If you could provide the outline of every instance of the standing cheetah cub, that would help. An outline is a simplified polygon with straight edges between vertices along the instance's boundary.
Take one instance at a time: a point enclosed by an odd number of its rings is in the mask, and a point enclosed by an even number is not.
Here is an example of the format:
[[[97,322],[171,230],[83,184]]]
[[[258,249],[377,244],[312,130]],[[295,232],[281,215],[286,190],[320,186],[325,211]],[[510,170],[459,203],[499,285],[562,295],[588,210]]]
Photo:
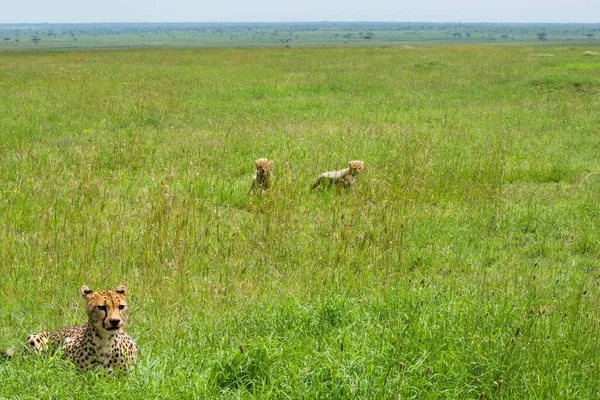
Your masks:
[[[255,167],[256,167],[252,182],[252,184],[249,192],[260,191],[266,191],[270,188],[271,184],[273,165],[273,161],[269,160],[266,158],[260,158],[255,161]]]
[[[124,369],[126,364],[135,362],[137,354],[136,346],[133,340],[122,329],[127,308],[126,289],[123,285],[114,290],[103,290],[93,291],[84,285],[81,289],[81,294],[87,301],[88,322],[84,325],[58,328],[54,330],[30,335],[26,342],[40,352],[49,347],[54,348],[61,347],[65,357],[73,362],[81,369],[86,369],[95,365],[100,365],[109,369]]]
[[[356,181],[356,177],[364,168],[364,162],[359,160],[353,160],[348,163],[348,167],[342,170],[326,172],[320,175],[316,181],[311,188],[315,189],[322,183],[320,182],[326,181],[330,184],[340,184],[344,187],[349,187],[353,185]]]

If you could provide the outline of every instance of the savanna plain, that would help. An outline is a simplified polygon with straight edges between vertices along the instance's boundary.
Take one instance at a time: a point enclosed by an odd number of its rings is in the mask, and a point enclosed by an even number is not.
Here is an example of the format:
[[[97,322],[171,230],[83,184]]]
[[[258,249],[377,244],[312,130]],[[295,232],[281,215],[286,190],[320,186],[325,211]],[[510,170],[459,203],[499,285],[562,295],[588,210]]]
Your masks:
[[[458,45],[345,48],[150,49],[8,52],[0,54],[0,323],[0,347],[16,349],[12,360],[0,360],[0,398],[306,398],[590,399],[599,397],[600,334],[600,57],[583,55],[590,46],[514,45]],[[22,349],[28,333],[85,322],[85,311],[77,289],[84,283],[95,289],[128,286],[130,309],[125,330],[137,341],[139,356],[134,373],[106,375],[100,371],[80,372],[57,353],[39,357]],[[309,190],[319,172],[343,168],[351,159],[364,159],[366,168],[352,189]],[[275,160],[273,188],[265,194],[248,195],[255,158]]]

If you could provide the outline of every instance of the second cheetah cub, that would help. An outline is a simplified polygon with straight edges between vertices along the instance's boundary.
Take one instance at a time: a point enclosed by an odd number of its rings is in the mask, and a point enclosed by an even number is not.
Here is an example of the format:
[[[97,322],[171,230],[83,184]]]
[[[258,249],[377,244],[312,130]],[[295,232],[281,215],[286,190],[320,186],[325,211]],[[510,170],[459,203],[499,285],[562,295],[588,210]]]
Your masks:
[[[316,189],[323,181],[327,181],[330,184],[340,184],[344,187],[349,187],[353,185],[356,181],[356,177],[364,168],[364,162],[359,160],[353,160],[348,163],[348,167],[342,170],[326,172],[320,175],[317,179],[311,188]]]

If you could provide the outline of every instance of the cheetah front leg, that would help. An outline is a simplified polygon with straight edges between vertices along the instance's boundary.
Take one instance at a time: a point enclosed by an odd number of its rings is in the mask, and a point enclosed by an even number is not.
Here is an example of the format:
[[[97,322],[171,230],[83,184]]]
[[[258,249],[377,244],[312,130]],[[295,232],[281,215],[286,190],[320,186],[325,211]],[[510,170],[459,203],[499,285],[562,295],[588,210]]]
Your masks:
[[[312,189],[315,190],[317,189],[323,180],[324,179],[321,175],[312,186]]]
[[[355,177],[351,175],[346,175],[342,180],[342,186],[345,188],[349,188],[355,184],[356,183],[356,179]]]

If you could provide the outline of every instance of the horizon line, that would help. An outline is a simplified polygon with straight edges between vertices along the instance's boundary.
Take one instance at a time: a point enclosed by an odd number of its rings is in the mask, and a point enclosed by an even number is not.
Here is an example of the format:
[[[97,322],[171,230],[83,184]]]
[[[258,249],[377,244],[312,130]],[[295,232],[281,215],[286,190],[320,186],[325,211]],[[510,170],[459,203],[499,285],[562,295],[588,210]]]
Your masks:
[[[287,21],[230,21],[225,20],[221,21],[128,21],[113,21],[93,22],[89,21],[67,22],[4,22],[0,21],[0,25],[19,25],[40,24],[44,25],[59,24],[233,24],[237,23],[242,24],[289,24],[328,23],[394,23],[435,24],[558,24],[589,25],[600,24],[600,21],[596,22],[580,22],[532,21],[527,22],[507,21],[429,21],[385,20],[309,20]]]

